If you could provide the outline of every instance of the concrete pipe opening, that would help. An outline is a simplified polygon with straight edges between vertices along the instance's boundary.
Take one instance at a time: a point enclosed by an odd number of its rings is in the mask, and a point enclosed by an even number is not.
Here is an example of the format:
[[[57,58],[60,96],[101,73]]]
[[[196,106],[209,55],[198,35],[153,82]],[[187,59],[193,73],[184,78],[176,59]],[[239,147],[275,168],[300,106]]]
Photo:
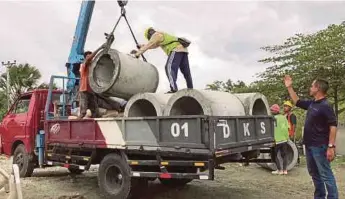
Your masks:
[[[164,116],[190,115],[198,115],[221,116],[241,116],[245,115],[245,111],[243,105],[239,99],[234,95],[230,93],[225,92],[204,90],[188,89],[183,89],[176,92],[169,100],[167,104],[164,109]]]
[[[142,99],[135,101],[131,106],[131,107],[128,111],[128,117],[138,117],[153,116],[157,116],[157,113],[155,108],[153,104],[149,101],[144,99]]]
[[[116,79],[118,71],[118,66],[114,64],[114,62],[111,58],[109,54],[103,54],[98,60],[96,65],[93,71],[93,80],[98,88],[102,88],[105,90],[109,89],[113,84],[115,79]]]
[[[174,103],[171,109],[170,114],[171,116],[182,115],[204,115],[204,112],[202,107],[197,100],[191,97],[181,97]]]
[[[255,100],[252,110],[252,115],[268,115],[267,108],[267,107],[262,99],[259,99]]]
[[[130,98],[130,99],[127,103],[127,104],[124,111],[124,116],[127,117],[135,117],[154,116],[162,116],[163,114],[163,109],[167,103],[171,95],[171,94],[149,93],[139,93]]]

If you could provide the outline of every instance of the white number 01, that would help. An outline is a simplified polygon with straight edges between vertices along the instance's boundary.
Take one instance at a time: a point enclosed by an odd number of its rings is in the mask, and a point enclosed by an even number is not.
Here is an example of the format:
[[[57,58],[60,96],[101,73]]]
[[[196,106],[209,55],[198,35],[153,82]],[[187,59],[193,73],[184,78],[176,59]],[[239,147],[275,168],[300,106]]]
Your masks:
[[[171,135],[174,137],[179,137],[180,135],[181,130],[185,131],[184,132],[184,136],[187,137],[188,137],[188,124],[186,121],[180,128],[180,124],[178,123],[173,123],[171,126]]]

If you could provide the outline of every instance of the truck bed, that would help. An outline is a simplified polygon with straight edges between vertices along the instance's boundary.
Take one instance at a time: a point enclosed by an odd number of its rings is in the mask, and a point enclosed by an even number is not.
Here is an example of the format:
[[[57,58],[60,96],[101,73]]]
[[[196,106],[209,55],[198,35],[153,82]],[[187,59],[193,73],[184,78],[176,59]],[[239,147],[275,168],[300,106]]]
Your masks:
[[[233,153],[237,153],[272,146],[274,138],[274,124],[273,117],[269,116],[218,117],[214,116],[171,116],[169,117],[102,118],[96,119],[68,120],[47,120],[45,126],[45,135],[46,145],[50,146],[81,147],[104,148],[114,148],[131,150],[152,151],[163,151],[175,153],[221,154],[225,155]]]

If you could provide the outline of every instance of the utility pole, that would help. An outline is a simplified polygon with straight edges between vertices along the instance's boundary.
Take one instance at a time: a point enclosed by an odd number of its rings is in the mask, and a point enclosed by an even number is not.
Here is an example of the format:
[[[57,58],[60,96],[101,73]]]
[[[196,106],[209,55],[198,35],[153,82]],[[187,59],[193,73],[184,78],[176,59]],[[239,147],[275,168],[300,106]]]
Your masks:
[[[8,61],[7,63],[3,62],[1,62],[4,67],[5,65],[6,69],[6,77],[7,75],[6,79],[7,78],[6,80],[7,94],[7,101],[8,111],[10,108],[10,68],[11,66],[16,64],[16,60],[15,60],[12,62]]]

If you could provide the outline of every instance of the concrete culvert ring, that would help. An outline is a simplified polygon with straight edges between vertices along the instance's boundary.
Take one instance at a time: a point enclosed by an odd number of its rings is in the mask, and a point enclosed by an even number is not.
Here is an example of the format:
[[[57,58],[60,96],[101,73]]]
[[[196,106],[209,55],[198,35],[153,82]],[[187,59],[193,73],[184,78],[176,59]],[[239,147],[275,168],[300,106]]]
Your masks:
[[[141,93],[134,95],[127,103],[124,112],[124,116],[127,117],[136,117],[155,116],[162,116],[163,114],[163,109],[167,103],[172,94],[168,94],[148,93]]]
[[[240,94],[233,94],[243,103],[246,113],[246,115],[271,115],[269,108],[269,105],[266,97],[263,95],[259,93],[242,93]]]
[[[298,159],[298,151],[296,145],[290,139],[288,142],[289,147],[288,148],[287,156],[288,158],[288,163],[287,170],[291,170],[292,169],[296,166]],[[277,170],[276,164],[274,163],[261,163],[257,164],[260,165],[262,167],[274,171],[272,170]],[[270,159],[272,155],[264,153],[266,154],[260,154],[259,158],[268,159]],[[281,160],[281,157],[279,153],[278,156]]]
[[[164,116],[189,115],[198,115],[221,116],[241,116],[245,115],[245,113],[243,105],[239,99],[231,93],[225,92],[205,90],[187,89],[183,89],[176,92],[169,100],[167,104],[164,109]]]
[[[108,96],[116,97],[128,100],[136,94],[140,93],[149,92],[154,93],[157,89],[159,81],[159,74],[157,68],[153,65],[149,63],[120,52],[114,49],[110,49],[106,52],[102,51],[96,55],[91,64],[89,72],[89,81],[91,89],[96,93]]]
[[[202,107],[197,100],[191,97],[181,97],[183,98],[179,98],[173,105],[171,109],[170,115],[172,116],[181,115],[204,115],[204,112]]]
[[[153,116],[157,116],[157,113],[155,108],[153,104],[147,100],[143,99],[139,99],[141,100],[138,100],[132,104],[131,108],[128,112],[128,117],[136,117]]]

